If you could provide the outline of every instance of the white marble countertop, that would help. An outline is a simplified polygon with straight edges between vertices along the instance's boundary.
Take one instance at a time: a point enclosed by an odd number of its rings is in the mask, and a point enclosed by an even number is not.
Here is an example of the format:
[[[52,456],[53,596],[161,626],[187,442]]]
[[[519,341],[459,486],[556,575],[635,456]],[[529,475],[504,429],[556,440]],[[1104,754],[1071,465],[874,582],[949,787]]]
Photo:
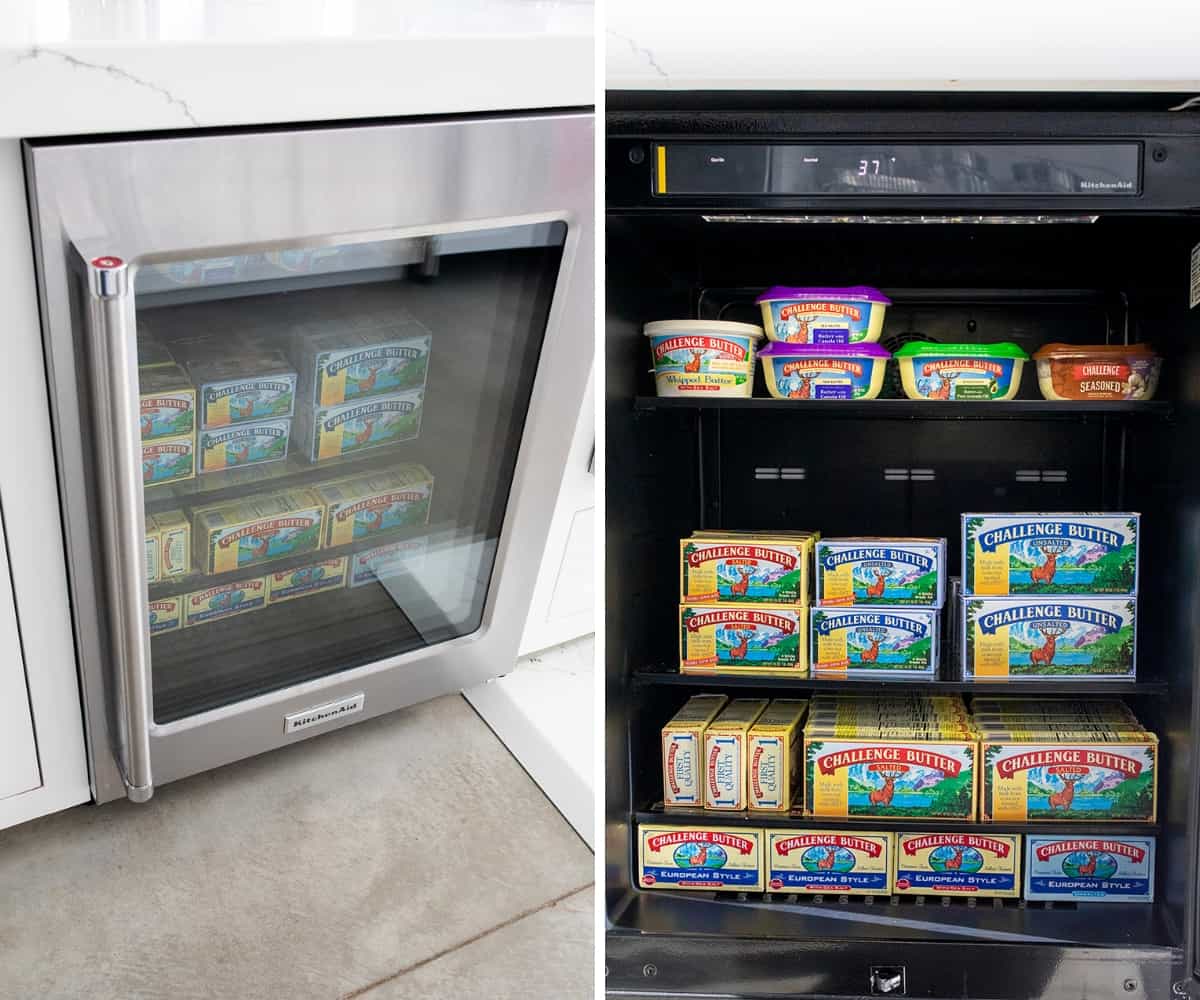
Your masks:
[[[937,0],[905,3],[894,0],[851,0],[845,3],[797,3],[793,0],[743,0],[735,5],[709,0],[607,0],[604,10],[606,38],[606,88],[614,90],[721,90],[1152,91],[1200,94],[1200,7],[1192,0],[1145,0],[1120,11],[1082,0],[1010,0],[989,3]]]
[[[400,3],[387,0],[0,0],[0,88],[7,97],[0,105],[0,137],[17,137],[577,106],[594,104],[593,8],[590,0],[421,0]]]

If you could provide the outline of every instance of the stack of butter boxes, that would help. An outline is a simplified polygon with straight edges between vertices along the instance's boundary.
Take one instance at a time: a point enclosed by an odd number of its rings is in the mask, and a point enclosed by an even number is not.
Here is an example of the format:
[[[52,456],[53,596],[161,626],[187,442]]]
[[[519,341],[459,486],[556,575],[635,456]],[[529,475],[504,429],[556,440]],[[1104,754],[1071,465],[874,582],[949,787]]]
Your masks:
[[[196,475],[196,392],[186,372],[175,360],[170,351],[145,331],[139,330],[138,348],[139,370],[140,414],[139,419],[142,455],[143,484],[147,487],[188,480]]]
[[[297,413],[297,439],[307,459],[314,463],[350,455],[417,437],[420,429],[432,338],[427,328],[409,317],[381,318],[369,315],[356,319],[347,316],[336,323],[301,325],[291,336],[288,348],[299,372],[299,395],[303,403]]]
[[[1139,513],[1049,513],[1025,514],[968,514],[962,514],[962,603],[959,615],[964,679],[970,680],[1021,679],[1135,679]]]
[[[817,532],[698,531],[680,541],[680,668],[682,673],[709,674],[802,675],[807,674],[807,644],[805,634],[809,601],[809,568]]]
[[[856,537],[819,540],[815,549],[816,603],[810,614],[810,662],[814,673],[887,679],[934,679],[938,670],[940,610],[946,598],[945,538]]]

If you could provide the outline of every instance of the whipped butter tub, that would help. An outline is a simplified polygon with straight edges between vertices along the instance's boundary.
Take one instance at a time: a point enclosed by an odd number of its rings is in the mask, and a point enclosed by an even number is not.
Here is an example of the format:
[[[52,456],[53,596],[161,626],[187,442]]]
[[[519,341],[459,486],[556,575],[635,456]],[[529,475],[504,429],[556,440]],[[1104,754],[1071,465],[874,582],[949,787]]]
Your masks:
[[[916,341],[904,345],[894,355],[898,363],[905,396],[917,400],[980,400],[1005,401],[1013,399],[1019,390],[1023,367],[1028,355],[1017,345],[1010,343],[976,344],[938,344],[925,341]]]
[[[753,367],[757,342],[763,337],[762,328],[749,324],[733,322],[695,320],[668,320],[645,324],[644,331],[650,342],[657,396],[684,396],[702,394],[716,394],[739,397],[751,397],[753,387]]]
[[[876,399],[882,387],[889,353],[876,343],[845,344],[794,344],[774,341],[757,351],[768,390],[775,399]]]
[[[773,286],[755,300],[762,308],[764,329],[769,340],[794,344],[857,344],[878,342],[886,310],[892,301],[877,290],[866,286],[838,287],[799,287]]]

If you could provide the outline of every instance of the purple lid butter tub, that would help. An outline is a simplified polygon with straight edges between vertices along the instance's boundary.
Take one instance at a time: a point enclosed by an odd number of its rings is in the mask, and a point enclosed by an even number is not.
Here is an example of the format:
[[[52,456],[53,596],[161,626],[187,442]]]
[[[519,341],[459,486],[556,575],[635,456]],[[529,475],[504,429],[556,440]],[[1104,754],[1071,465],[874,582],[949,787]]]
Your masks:
[[[768,391],[774,398],[805,400],[869,400],[877,397],[882,387],[887,362],[891,355],[877,344],[865,342],[856,344],[795,344],[776,341],[767,344],[758,351]]]
[[[769,340],[794,344],[860,344],[877,342],[881,334],[885,312],[891,301],[876,289],[866,286],[834,287],[805,287],[773,286],[755,299],[762,309],[764,329]]]

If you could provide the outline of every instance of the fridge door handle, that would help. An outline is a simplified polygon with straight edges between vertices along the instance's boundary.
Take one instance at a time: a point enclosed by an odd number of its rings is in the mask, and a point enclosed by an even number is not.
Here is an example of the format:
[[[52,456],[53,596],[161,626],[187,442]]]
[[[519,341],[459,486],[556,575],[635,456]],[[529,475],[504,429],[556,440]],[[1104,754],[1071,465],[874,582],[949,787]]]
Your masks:
[[[113,705],[116,722],[116,753],[130,801],[147,802],[153,794],[150,742],[152,695],[142,476],[140,472],[140,400],[137,363],[136,319],[126,262],[116,255],[106,254],[83,257],[87,273],[89,334],[97,445],[99,506],[105,547],[113,665]]]

